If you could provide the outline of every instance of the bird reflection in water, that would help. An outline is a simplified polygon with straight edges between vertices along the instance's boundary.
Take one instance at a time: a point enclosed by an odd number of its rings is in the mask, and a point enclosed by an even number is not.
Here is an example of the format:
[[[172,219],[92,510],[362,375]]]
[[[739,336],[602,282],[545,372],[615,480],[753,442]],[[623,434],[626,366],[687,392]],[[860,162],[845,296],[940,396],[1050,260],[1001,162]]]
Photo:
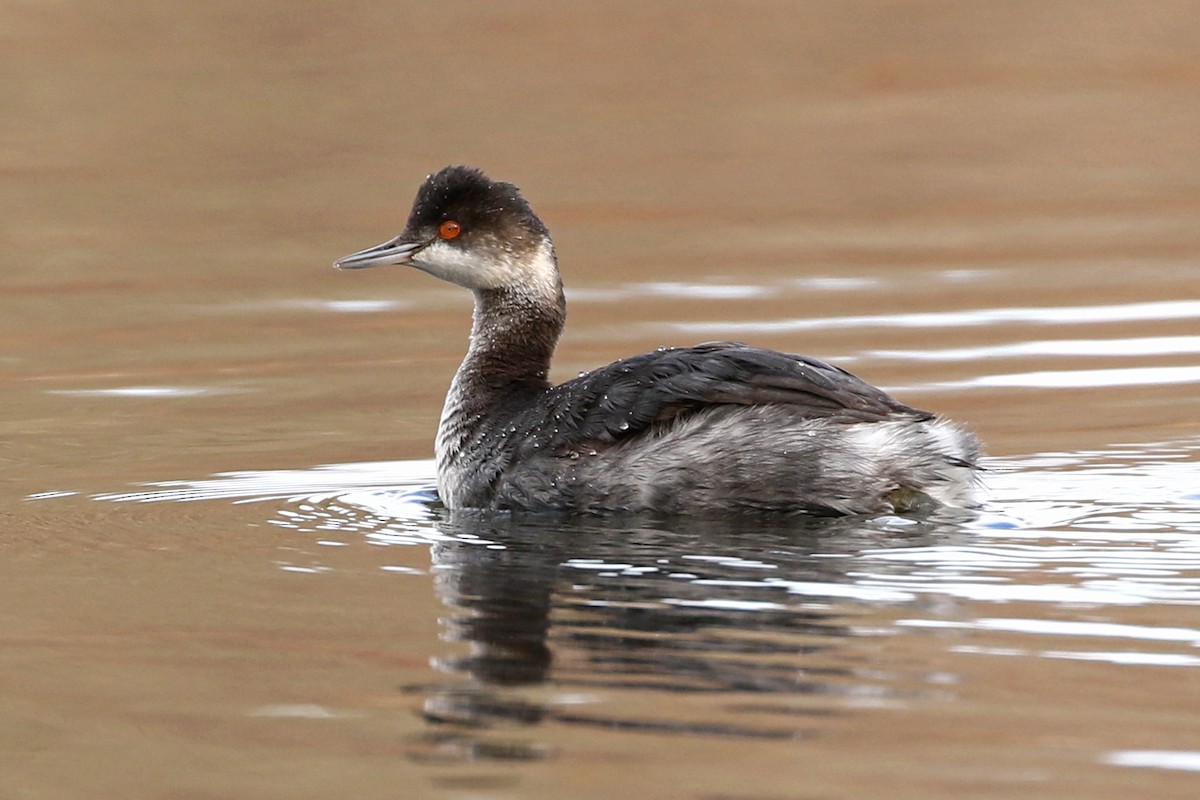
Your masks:
[[[876,662],[866,640],[879,634],[860,622],[880,598],[852,592],[854,555],[862,550],[926,544],[956,533],[955,524],[897,519],[829,519],[689,521],[642,527],[592,521],[546,524],[455,517],[439,526],[447,539],[435,545],[432,558],[437,590],[451,614],[443,620],[444,636],[456,650],[434,662],[451,680],[406,689],[422,697],[422,712],[431,727],[409,751],[414,759],[425,761],[544,759],[554,753],[554,726],[592,726],[601,729],[793,740],[815,733],[819,720],[865,698],[878,703],[905,699],[914,676],[898,676]],[[828,597],[808,587],[799,596],[787,587],[829,585]]]

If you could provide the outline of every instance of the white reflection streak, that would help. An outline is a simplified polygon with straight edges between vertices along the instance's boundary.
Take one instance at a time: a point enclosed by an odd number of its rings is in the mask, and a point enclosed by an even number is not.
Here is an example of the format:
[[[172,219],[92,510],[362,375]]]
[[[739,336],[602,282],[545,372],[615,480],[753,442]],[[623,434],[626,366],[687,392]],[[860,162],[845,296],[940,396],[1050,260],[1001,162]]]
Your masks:
[[[1099,662],[1128,666],[1200,667],[1200,657],[1186,654],[1125,652],[1065,651],[1044,651],[1038,654],[1040,657],[1067,660]]]
[[[1032,651],[1020,648],[991,647],[968,645],[962,645],[949,648],[950,652],[966,654],[999,656],[1004,657],[1033,657],[1080,661],[1100,662],[1128,666],[1200,667],[1200,657],[1188,654],[1164,653],[1149,653],[1125,651],[1077,651],[1059,650]]]
[[[1200,630],[1185,628],[1170,628],[1109,623],[1013,618],[983,618],[973,621],[903,619],[896,622],[898,626],[921,628],[948,628],[999,631],[1031,634],[1125,638],[1149,641],[1180,642],[1200,646]]]
[[[123,502],[173,502],[239,498],[253,502],[317,493],[344,494],[349,491],[371,487],[418,488],[432,483],[435,469],[432,459],[410,461],[370,462],[324,465],[302,470],[248,471],[219,473],[213,478],[190,481],[166,481],[149,483],[144,490],[92,495],[95,500]]]
[[[911,327],[915,328],[966,327],[1011,323],[1073,324],[1078,323],[1183,319],[1200,318],[1200,299],[1146,302],[1117,305],[1034,307],[1019,307],[919,313],[733,322],[677,323],[671,326],[682,331],[715,333],[728,332],[781,332],[820,329],[875,327]]]
[[[1192,751],[1146,750],[1113,751],[1103,758],[1104,763],[1119,766],[1157,768],[1200,772],[1200,752]]]
[[[142,398],[187,397],[240,393],[247,390],[241,389],[206,387],[164,386],[127,386],[102,389],[61,389],[47,390],[46,394],[86,397],[133,397]]]
[[[703,299],[748,299],[767,295],[769,291],[766,287],[758,285],[712,284],[695,284],[676,282],[653,282],[640,285],[646,292],[664,296]]]
[[[1200,336],[1176,336],[1115,339],[1088,339],[1027,341],[1001,345],[931,350],[887,350],[871,351],[867,355],[876,358],[889,358],[922,361],[969,361],[978,359],[1052,355],[1075,356],[1138,356],[1200,353]]]
[[[1048,388],[1077,388],[1177,384],[1200,382],[1200,366],[1177,366],[1173,367],[1148,367],[1045,371],[984,375],[962,381],[936,383],[931,386],[940,389],[973,388],[1006,388],[1025,387]]]

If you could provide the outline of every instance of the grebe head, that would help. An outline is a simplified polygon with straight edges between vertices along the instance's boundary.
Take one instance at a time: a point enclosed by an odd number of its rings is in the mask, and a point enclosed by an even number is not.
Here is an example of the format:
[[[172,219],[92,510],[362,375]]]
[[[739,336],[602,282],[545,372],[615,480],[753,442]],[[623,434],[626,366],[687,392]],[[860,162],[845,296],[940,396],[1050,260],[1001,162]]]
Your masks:
[[[559,291],[560,282],[549,232],[514,185],[491,180],[480,170],[465,166],[449,166],[427,177],[418,191],[406,227],[395,239],[341,258],[333,265],[339,269],[354,269],[384,265],[410,265],[446,281],[475,290],[515,289],[527,292]]]

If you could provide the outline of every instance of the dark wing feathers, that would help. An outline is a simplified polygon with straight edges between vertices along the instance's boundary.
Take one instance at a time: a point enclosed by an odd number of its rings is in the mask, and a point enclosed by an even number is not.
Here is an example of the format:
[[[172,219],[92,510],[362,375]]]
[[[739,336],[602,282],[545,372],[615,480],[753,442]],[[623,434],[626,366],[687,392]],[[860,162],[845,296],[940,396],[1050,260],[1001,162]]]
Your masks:
[[[618,361],[551,389],[544,398],[551,406],[555,426],[545,426],[545,406],[541,406],[540,423],[525,429],[538,446],[568,449],[588,444],[608,444],[714,405],[747,405],[780,404],[794,407],[801,418],[831,418],[847,422],[878,421],[894,415],[908,415],[920,419],[933,418],[929,413],[910,408],[844,370],[815,359],[727,342],[712,342],[688,348],[666,349]]]

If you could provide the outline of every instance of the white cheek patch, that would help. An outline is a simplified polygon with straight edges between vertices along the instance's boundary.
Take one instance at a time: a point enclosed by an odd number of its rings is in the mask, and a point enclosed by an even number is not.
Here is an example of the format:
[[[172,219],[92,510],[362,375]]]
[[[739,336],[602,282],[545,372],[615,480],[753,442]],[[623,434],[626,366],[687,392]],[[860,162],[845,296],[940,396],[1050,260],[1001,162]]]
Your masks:
[[[418,253],[412,260],[412,265],[440,279],[471,289],[490,288],[487,273],[495,271],[495,264],[481,259],[459,247],[442,240],[436,240]]]
[[[437,240],[418,253],[412,260],[412,265],[438,278],[472,290],[505,288],[524,289],[529,295],[557,297],[559,282],[557,269],[550,244],[546,242],[527,258],[521,260],[509,253],[501,253],[498,257],[484,258],[479,255],[487,250],[472,252],[442,240]]]

